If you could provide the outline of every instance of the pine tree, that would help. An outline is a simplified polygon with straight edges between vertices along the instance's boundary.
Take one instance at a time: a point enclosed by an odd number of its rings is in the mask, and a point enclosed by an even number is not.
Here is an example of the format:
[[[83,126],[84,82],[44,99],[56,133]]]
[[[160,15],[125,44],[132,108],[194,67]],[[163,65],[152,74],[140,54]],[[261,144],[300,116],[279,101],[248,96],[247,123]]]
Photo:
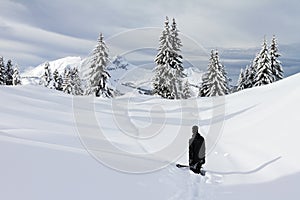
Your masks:
[[[14,72],[12,78],[13,76],[13,85],[21,85],[21,78],[17,65],[14,69]]]
[[[172,29],[171,31],[170,29],[168,17],[166,17],[165,25],[164,29],[160,38],[160,44],[157,55],[155,61],[157,66],[154,68],[155,74],[153,80],[153,92],[159,95],[164,98],[175,99],[179,99],[183,97],[182,78],[185,76],[183,72],[182,59],[180,52],[181,42],[178,36],[178,28],[177,30],[175,19],[173,20]]]
[[[238,81],[237,87],[237,91],[240,91],[247,88],[246,81],[246,77],[245,73],[246,71],[245,71],[242,69],[241,69]],[[247,65],[246,69],[247,71],[248,66]]]
[[[221,96],[225,95],[229,93],[228,79],[226,76],[225,69],[219,61],[218,52],[213,50],[211,51],[210,64],[209,62],[207,73],[204,75],[205,79],[205,85],[201,85],[203,86],[201,87],[205,86],[206,89],[202,95],[204,95],[208,97],[215,96]]]
[[[158,53],[155,60],[157,66],[154,68],[155,73],[153,81],[153,92],[163,97],[164,98],[168,98],[171,96],[171,92],[169,86],[166,74],[167,74],[168,67],[168,63],[170,59],[171,46],[171,42],[169,22],[168,18],[166,17],[165,25],[164,29],[160,38],[160,45]]]
[[[83,95],[83,93],[84,93],[82,88],[82,84],[81,84],[82,82],[80,78],[79,73],[77,68],[74,68],[71,72],[71,77],[72,93],[74,95]]]
[[[184,85],[183,92],[183,97],[184,99],[188,99],[192,97],[191,92],[190,86],[188,80],[187,80]]]
[[[96,97],[101,97],[99,96],[106,97],[112,97],[113,95],[113,91],[110,87],[109,89],[107,82],[110,77],[110,75],[106,69],[109,63],[108,49],[103,39],[103,37],[102,33],[101,33],[98,39],[98,43],[95,48],[93,52],[93,58],[91,67],[90,78],[90,84],[89,88],[87,92],[89,94],[95,94]]]
[[[229,83],[230,79],[229,81],[227,70],[226,72],[225,67],[223,64],[221,64],[218,51],[217,49],[215,52],[215,60],[216,64],[218,67],[218,69],[222,77],[224,78],[221,83],[224,87],[224,91],[223,89],[224,95],[231,93],[230,92]]]
[[[63,92],[68,94],[72,94],[72,88],[71,73],[70,69],[66,68],[64,71],[63,77],[62,90]]]
[[[49,62],[46,62],[44,68],[44,72],[40,79],[40,85],[44,85],[42,86],[49,87],[50,85],[51,80],[52,82],[52,75]]]
[[[182,45],[181,41],[179,37],[179,30],[177,29],[177,25],[174,17],[173,20],[171,32],[172,52],[172,59],[170,63],[171,69],[172,67],[173,77],[172,83],[174,90],[175,98],[178,99],[183,98],[183,83],[182,79],[186,76],[184,73],[184,69],[182,63],[182,58],[180,47],[181,49]]]
[[[6,67],[5,78],[6,76],[6,85],[13,85],[13,72],[14,74],[12,62],[11,60],[8,60]]]
[[[283,69],[280,60],[278,59],[280,56],[280,54],[278,52],[278,46],[277,41],[275,36],[273,36],[272,41],[270,48],[271,65],[272,73],[273,73],[274,81],[277,81],[283,79]]]
[[[258,63],[256,70],[256,73],[254,78],[255,80],[255,85],[253,86],[259,86],[268,84],[274,82],[273,73],[271,66],[271,60],[267,45],[266,39],[264,39],[262,46],[262,48],[259,54],[259,58]]]
[[[5,85],[6,83],[6,70],[3,58],[4,57],[0,56],[0,85]]]
[[[182,60],[182,56],[180,55],[179,55],[181,50],[180,49],[182,46],[181,39],[180,41],[179,34],[179,29],[178,31],[177,26],[175,18],[173,18],[173,21],[171,26],[171,30],[170,35],[171,33],[171,43],[173,52],[177,53],[178,55],[176,56],[179,56]]]
[[[209,87],[208,76],[208,72],[207,72],[203,74],[202,77],[202,81],[199,91],[199,95],[197,96],[202,97],[207,97],[208,95]]]
[[[245,90],[246,88],[250,88],[254,87],[256,82],[255,81],[255,77],[257,72],[257,68],[259,63],[259,54],[257,54],[253,61],[251,65],[246,67],[245,72]]]
[[[63,79],[61,75],[59,73],[57,69],[56,68],[53,74],[53,88],[57,90],[62,91],[62,87]]]

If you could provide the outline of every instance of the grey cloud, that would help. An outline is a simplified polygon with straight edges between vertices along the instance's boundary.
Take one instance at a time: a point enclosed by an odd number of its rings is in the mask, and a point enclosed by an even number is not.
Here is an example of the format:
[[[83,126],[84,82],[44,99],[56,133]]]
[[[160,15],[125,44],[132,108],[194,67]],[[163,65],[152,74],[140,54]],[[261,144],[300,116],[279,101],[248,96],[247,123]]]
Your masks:
[[[163,22],[166,15],[177,18],[178,27],[182,33],[190,36],[202,45],[215,48],[228,47],[259,47],[265,33],[270,38],[272,34],[277,34],[280,44],[300,43],[298,35],[300,28],[299,20],[300,14],[298,10],[300,2],[296,0],[259,0],[247,1],[225,0],[189,0],[185,1],[179,0],[168,1],[154,0],[133,0],[129,1],[123,0],[91,0],[87,1],[75,0],[2,0],[0,6],[0,35],[3,39],[17,41],[21,44],[31,45],[30,50],[22,49],[17,52],[28,54],[35,54],[44,59],[58,58],[67,55],[86,55],[91,51],[100,31],[108,38],[125,30],[146,27],[163,27]],[[22,30],[7,25],[7,20],[19,24],[30,30],[23,34]],[[33,64],[37,59],[31,60],[28,56],[28,60],[24,59],[23,65]],[[130,42],[135,42],[131,40],[121,44],[130,47]],[[5,48],[0,51],[5,52]]]

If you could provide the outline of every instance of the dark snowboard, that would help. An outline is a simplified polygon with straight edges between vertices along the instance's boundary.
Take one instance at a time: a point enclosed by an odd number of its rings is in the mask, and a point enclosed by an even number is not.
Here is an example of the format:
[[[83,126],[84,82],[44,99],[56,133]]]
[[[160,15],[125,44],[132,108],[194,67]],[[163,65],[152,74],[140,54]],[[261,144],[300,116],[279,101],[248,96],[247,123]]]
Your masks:
[[[177,164],[176,163],[176,167],[181,168],[189,168],[191,167],[187,165]],[[201,169],[200,172],[201,175],[204,176],[205,176],[206,172],[205,170]]]

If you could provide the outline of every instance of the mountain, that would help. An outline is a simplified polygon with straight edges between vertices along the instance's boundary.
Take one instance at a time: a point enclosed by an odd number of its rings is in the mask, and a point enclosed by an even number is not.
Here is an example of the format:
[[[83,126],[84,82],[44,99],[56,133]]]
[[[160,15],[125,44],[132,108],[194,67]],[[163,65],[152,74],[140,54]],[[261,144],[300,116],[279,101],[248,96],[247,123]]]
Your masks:
[[[50,61],[49,63],[50,65],[49,67],[52,73],[57,69],[60,74],[62,74],[66,68],[70,67],[71,68],[80,68],[84,60],[81,59],[83,58],[77,57],[66,57],[54,61]],[[22,83],[26,85],[28,84],[32,84],[35,85],[39,84],[39,77],[41,77],[44,72],[44,69],[46,62],[41,64],[36,67],[30,68],[21,74],[22,78]]]
[[[138,66],[134,65],[127,61],[123,56],[117,56],[112,59],[111,63],[108,67],[108,70],[111,76],[110,81],[110,85],[117,90],[120,94],[124,94],[130,92],[136,92],[144,94],[149,94],[152,87],[153,70],[155,66],[153,62],[147,65],[142,65]],[[51,71],[52,73],[57,69],[59,73],[63,73],[65,68],[73,68],[75,67],[79,69],[81,77],[86,84],[90,70],[91,63],[89,57],[84,59],[79,57],[68,57],[49,62]],[[22,78],[22,83],[26,85],[28,84],[35,85],[39,84],[39,78],[44,72],[45,62],[35,67],[28,70],[21,74]],[[191,85],[192,93],[195,97],[198,93],[198,88],[201,81],[202,71],[194,67],[188,67],[190,68],[185,68],[185,72],[189,81]]]
[[[74,200],[89,199],[172,199],[176,200],[187,199],[204,199],[229,200],[236,199],[251,200],[255,199],[290,200],[298,199],[300,192],[298,188],[300,175],[299,146],[298,116],[300,96],[300,73],[269,85],[244,90],[224,97],[208,98],[201,98],[179,101],[173,101],[151,96],[136,94],[125,95],[112,100],[108,99],[92,99],[88,97],[75,97],[56,91],[37,86],[29,85],[15,87],[1,86],[0,111],[0,191],[2,199],[26,199],[35,200],[70,199]],[[191,135],[191,127],[195,124],[199,124],[201,133],[206,138],[207,156],[204,167],[207,171],[207,177],[201,177],[175,167],[175,163],[187,163],[187,154],[188,140]],[[178,150],[182,152],[176,157],[172,154]],[[170,149],[164,153],[158,153],[165,149]]]

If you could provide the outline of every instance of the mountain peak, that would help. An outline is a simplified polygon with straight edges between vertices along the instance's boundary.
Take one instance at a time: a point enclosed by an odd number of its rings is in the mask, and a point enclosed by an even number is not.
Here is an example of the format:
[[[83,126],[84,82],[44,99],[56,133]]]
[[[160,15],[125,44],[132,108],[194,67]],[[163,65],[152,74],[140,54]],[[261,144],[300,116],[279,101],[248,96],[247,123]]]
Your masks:
[[[126,59],[126,58],[123,57],[119,55],[113,58],[110,66],[108,66],[108,70],[112,70],[121,69],[128,70],[129,63]]]

